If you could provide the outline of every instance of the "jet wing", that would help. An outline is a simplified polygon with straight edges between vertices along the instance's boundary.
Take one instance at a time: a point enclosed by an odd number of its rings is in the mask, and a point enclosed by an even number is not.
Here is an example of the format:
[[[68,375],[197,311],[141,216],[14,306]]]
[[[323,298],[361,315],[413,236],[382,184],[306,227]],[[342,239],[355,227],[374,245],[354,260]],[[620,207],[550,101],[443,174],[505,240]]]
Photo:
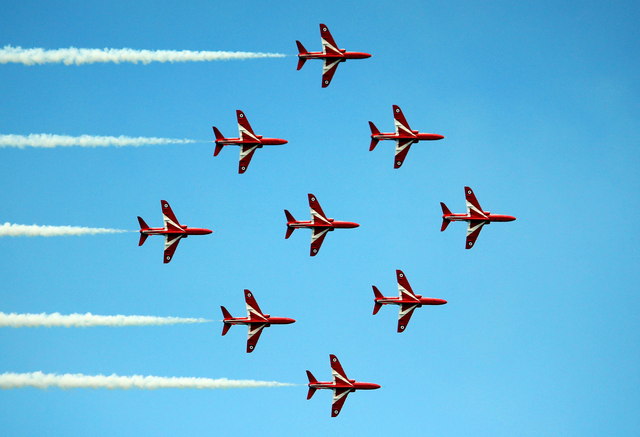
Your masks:
[[[404,300],[414,300],[418,301],[418,300],[415,294],[412,290],[410,285],[404,273],[400,270],[396,270],[398,287],[399,291],[399,297]]]
[[[396,169],[401,167],[410,149],[411,144],[412,144],[416,141],[412,139],[396,139],[396,145],[394,167]]]
[[[477,200],[475,195],[473,191],[470,187],[465,187],[465,196],[467,209],[467,213],[472,217],[477,218],[487,218],[487,217],[482,208]]]
[[[479,221],[469,221],[468,224],[467,234],[466,241],[466,249],[471,249],[474,245],[480,233],[483,226],[489,222],[482,221],[478,222]]]
[[[259,140],[252,130],[251,126],[246,117],[243,111],[237,110],[236,112],[240,138],[244,141],[252,141],[259,142]]]
[[[183,231],[182,227],[180,225],[169,204],[166,200],[161,200],[161,205],[163,217],[164,224],[166,229],[174,231],[178,230]]]
[[[334,75],[337,70],[338,66],[342,60],[341,58],[336,59],[334,58],[326,58],[323,63],[322,86],[322,88],[328,87]]]
[[[330,224],[330,222],[327,218],[315,196],[309,192],[308,198],[311,216],[312,220],[313,220],[314,224]]]
[[[333,393],[331,417],[336,417],[340,412],[347,398],[347,397],[351,390],[344,388],[333,389]]]
[[[247,169],[255,151],[259,146],[255,144],[243,144],[241,147],[240,152],[239,167],[238,171],[240,174],[244,173]]]
[[[328,28],[325,24],[320,24],[321,42],[323,49],[323,53],[333,55],[341,55],[341,51],[339,49]]]
[[[399,106],[393,104],[394,125],[395,123],[396,134],[403,134],[414,135],[404,116],[402,111]]]
[[[342,367],[336,355],[330,354],[330,363],[332,371],[333,381],[335,383],[352,385]]]
[[[256,300],[251,291],[247,289],[244,290],[247,313],[247,317],[251,319],[257,319],[266,320],[266,318],[260,309]]]
[[[184,234],[166,234],[165,237],[164,261],[164,263],[169,263],[171,260],[178,246],[180,239],[184,237]]]
[[[251,353],[255,348],[260,337],[262,331],[266,324],[258,324],[260,325],[252,324],[248,325],[248,333],[246,353]]]
[[[328,232],[329,232],[330,228],[312,228],[311,244],[310,251],[310,256],[316,256],[319,251],[325,237]]]
[[[413,313],[413,312],[418,305],[416,304],[402,304],[399,313],[399,317],[398,321],[397,332],[403,332],[406,328]]]

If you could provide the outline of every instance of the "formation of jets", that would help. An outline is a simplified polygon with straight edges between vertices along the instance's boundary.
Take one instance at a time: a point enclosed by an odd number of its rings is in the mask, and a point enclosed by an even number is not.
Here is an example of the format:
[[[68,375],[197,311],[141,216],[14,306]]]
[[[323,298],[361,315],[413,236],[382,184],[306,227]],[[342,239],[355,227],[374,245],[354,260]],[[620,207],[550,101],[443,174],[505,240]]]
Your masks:
[[[377,314],[383,305],[399,305],[397,332],[401,333],[405,331],[415,309],[427,305],[431,306],[447,304],[445,299],[426,297],[414,293],[403,271],[396,270],[398,296],[385,296],[373,284],[374,302],[373,315]],[[286,224],[285,239],[289,239],[296,228],[311,229],[310,257],[317,255],[327,234],[337,229],[349,229],[359,227],[359,223],[335,220],[327,217],[314,194],[308,193],[311,220],[299,221],[285,208]],[[233,317],[225,307],[221,306],[223,327],[222,336],[226,335],[232,325],[246,325],[248,329],[246,353],[254,352],[263,329],[272,325],[292,324],[296,321],[291,318],[271,316],[262,312],[252,292],[245,288],[244,293],[247,317]],[[398,105],[393,105],[395,132],[385,133],[379,131],[373,122],[369,121],[371,133],[370,151],[374,150],[379,141],[392,140],[396,142],[394,168],[398,169],[402,166],[412,145],[420,141],[431,141],[444,139],[443,135],[412,130]],[[227,138],[214,126],[215,144],[214,157],[218,155],[224,147],[232,145],[240,147],[238,174],[246,172],[255,151],[264,146],[287,144],[287,140],[276,138],[268,138],[255,134],[243,111],[236,110],[239,133],[238,138]],[[320,23],[322,52],[308,52],[300,41],[296,41],[299,50],[297,70],[300,70],[308,59],[319,59],[323,61],[322,88],[329,85],[340,63],[350,59],[361,59],[371,57],[369,53],[351,52],[338,48],[327,26]],[[355,381],[347,377],[337,357],[330,354],[332,381],[325,382],[319,381],[307,369],[309,400],[319,388],[333,390],[331,416],[336,417],[340,412],[349,394],[358,390],[371,390],[381,388],[378,384]],[[142,218],[138,217],[140,228],[139,246],[143,245],[149,235],[165,235],[163,263],[170,263],[180,240],[190,235],[203,235],[213,233],[210,229],[188,227],[179,223],[167,201],[161,200],[164,226],[161,228],[150,228]],[[465,249],[472,249],[483,226],[495,222],[514,221],[514,216],[495,214],[483,210],[469,186],[465,189],[467,212],[463,214],[452,213],[444,203],[440,203],[443,212],[441,231],[445,230],[451,221],[466,221],[468,225]]]

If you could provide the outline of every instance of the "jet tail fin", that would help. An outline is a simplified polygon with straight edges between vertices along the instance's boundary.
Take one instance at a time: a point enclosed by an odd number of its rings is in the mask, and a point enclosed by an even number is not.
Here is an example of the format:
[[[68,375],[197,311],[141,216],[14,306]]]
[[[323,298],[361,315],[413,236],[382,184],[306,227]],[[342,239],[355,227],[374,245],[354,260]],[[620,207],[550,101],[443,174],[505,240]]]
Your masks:
[[[285,237],[285,239],[288,239],[292,234],[295,229],[296,228],[288,227],[287,226]]]
[[[441,228],[441,232],[445,231],[449,224],[450,224],[450,220],[443,218]]]
[[[226,334],[229,330],[232,325],[230,324],[224,323],[223,326],[222,332],[222,336],[226,335]]]
[[[148,234],[141,234],[140,237],[139,242],[139,246],[142,246],[148,237]]]
[[[307,370],[306,372],[310,384],[317,383],[317,381],[316,379],[311,372]],[[307,400],[312,398],[312,397],[316,390],[317,389],[313,387],[309,387],[308,393],[307,396]]]
[[[375,135],[381,134],[377,128],[374,124],[373,122],[369,121],[369,125],[371,130],[372,136],[369,151],[373,151],[378,143],[380,141],[377,139],[372,137]]]
[[[307,400],[311,399],[315,392],[316,392],[316,388],[312,387],[309,387],[307,396]]]
[[[144,230],[149,229],[149,227],[143,219],[139,216],[137,218],[141,229],[139,230]],[[139,241],[139,246],[142,246],[148,237],[148,234],[145,234],[141,233]]]
[[[228,311],[224,306],[220,306],[224,319],[228,319],[232,318],[231,314]],[[223,319],[223,325],[222,336],[226,335],[232,325],[229,323],[225,323]]]
[[[300,55],[301,54],[307,54],[308,52],[301,42],[297,40],[296,39],[296,44]]]
[[[296,40],[297,48],[298,46],[299,55],[306,54],[308,53],[304,46],[303,46],[301,42]],[[297,70],[300,70],[306,62],[307,58],[305,58],[299,57],[298,61]]]
[[[141,230],[145,230],[150,228],[149,227],[143,219],[139,216],[137,217]]]
[[[220,131],[219,131],[217,127],[214,126],[212,127],[216,140],[220,140],[224,139],[224,137]]]
[[[445,217],[452,214],[451,212],[446,205],[442,202],[440,202],[441,207],[443,214],[443,219],[441,227],[441,232],[445,230],[448,226],[450,222],[451,221]]]
[[[213,128],[214,134],[216,139],[216,144],[214,152],[214,156],[217,156],[221,151],[223,147],[223,145],[222,144],[218,144],[217,141],[224,139],[224,137],[220,131],[214,126]]]
[[[383,305],[380,303],[378,303],[376,299],[382,298],[383,296],[376,286],[372,286],[374,294],[374,302],[373,315],[377,314],[380,309]]]
[[[289,211],[285,209],[284,211],[287,221],[287,228],[286,232],[285,239],[288,239],[291,235],[295,229],[295,228],[288,226],[289,221],[290,222],[294,222],[296,220],[295,219]]]
[[[442,202],[440,202],[441,208],[444,215],[449,215],[453,214],[451,212],[446,205]]]

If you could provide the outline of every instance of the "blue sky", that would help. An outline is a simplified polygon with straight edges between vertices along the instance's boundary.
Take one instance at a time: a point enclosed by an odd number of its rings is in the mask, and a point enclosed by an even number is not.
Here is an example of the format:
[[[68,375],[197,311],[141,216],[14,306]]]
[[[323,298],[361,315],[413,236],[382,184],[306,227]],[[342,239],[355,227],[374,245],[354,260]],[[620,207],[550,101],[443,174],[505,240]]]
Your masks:
[[[330,393],[322,391],[306,402],[306,387],[218,391],[179,390],[137,391],[19,389],[0,392],[0,428],[4,435],[193,435],[244,432],[264,435],[395,434],[530,436],[634,435],[639,427],[638,238],[635,232],[639,168],[638,3],[562,2],[407,2],[362,4],[330,1],[304,7],[298,2],[191,2],[187,7],[171,2],[23,2],[6,5],[0,18],[0,44],[54,49],[63,47],[264,51],[290,54],[283,59],[174,64],[0,66],[0,134],[34,133],[149,136],[199,139],[199,144],[114,149],[0,149],[1,221],[25,224],[74,225],[136,230],[136,214],[155,227],[161,223],[159,199],[168,199],[183,224],[214,229],[214,234],[183,241],[172,263],[162,265],[162,239],[153,237],[140,249],[135,233],[78,237],[1,239],[0,311],[163,315],[219,319],[219,304],[240,316],[244,310],[242,289],[251,288],[265,312],[298,320],[296,324],[268,328],[254,354],[244,354],[246,329],[237,327],[221,338],[221,324],[129,328],[0,329],[0,371],[219,377],[306,383],[305,368],[323,380],[330,377],[328,353],[337,354],[350,378],[382,384],[381,390],[352,394],[339,418],[329,418]],[[211,124],[235,136],[235,109],[244,110],[256,133],[288,139],[287,145],[257,151],[247,174],[237,175],[238,149],[229,148],[213,159]],[[295,39],[319,51],[318,22],[327,23],[340,47],[372,53],[374,57],[341,65],[329,89],[320,88],[321,62],[311,61],[296,72]],[[396,308],[386,307],[373,317],[371,284],[394,295],[396,268],[403,269],[416,292],[450,301],[446,306],[419,308],[405,334],[395,333]],[[518,216],[515,222],[485,227],[474,250],[464,251],[465,226],[456,223],[440,234],[440,200],[456,212],[464,211],[463,186],[472,186],[485,210]],[[332,232],[316,258],[308,257],[309,232],[297,231],[286,241],[283,208],[305,220],[308,192],[315,193],[328,216],[360,223],[360,229]],[[414,145],[402,169],[393,170],[393,145],[386,141],[369,153],[368,119],[387,132],[393,128],[391,104],[400,104],[412,128],[446,135],[445,140]]]

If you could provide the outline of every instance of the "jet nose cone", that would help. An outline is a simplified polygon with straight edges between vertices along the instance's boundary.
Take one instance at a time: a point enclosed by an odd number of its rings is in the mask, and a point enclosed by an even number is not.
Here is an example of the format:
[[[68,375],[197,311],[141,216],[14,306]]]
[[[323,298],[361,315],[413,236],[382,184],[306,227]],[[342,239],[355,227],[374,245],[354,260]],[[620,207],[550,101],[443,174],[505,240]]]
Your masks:
[[[442,135],[438,134],[437,137],[438,141],[439,140],[446,138]]]
[[[371,384],[372,388],[373,389],[377,389],[381,388],[381,385],[377,384]]]
[[[441,303],[440,301],[440,304],[443,305],[448,303],[448,301],[444,299],[440,299]]]
[[[508,216],[508,221],[515,221],[516,219],[516,217],[510,216]]]
[[[206,229],[205,232],[205,234],[209,234],[213,233],[213,231],[208,229]]]
[[[364,58],[368,58],[372,57],[372,55],[367,53],[363,53],[364,57]]]
[[[287,324],[291,324],[296,322],[295,319],[289,318],[285,318],[285,323]]]

